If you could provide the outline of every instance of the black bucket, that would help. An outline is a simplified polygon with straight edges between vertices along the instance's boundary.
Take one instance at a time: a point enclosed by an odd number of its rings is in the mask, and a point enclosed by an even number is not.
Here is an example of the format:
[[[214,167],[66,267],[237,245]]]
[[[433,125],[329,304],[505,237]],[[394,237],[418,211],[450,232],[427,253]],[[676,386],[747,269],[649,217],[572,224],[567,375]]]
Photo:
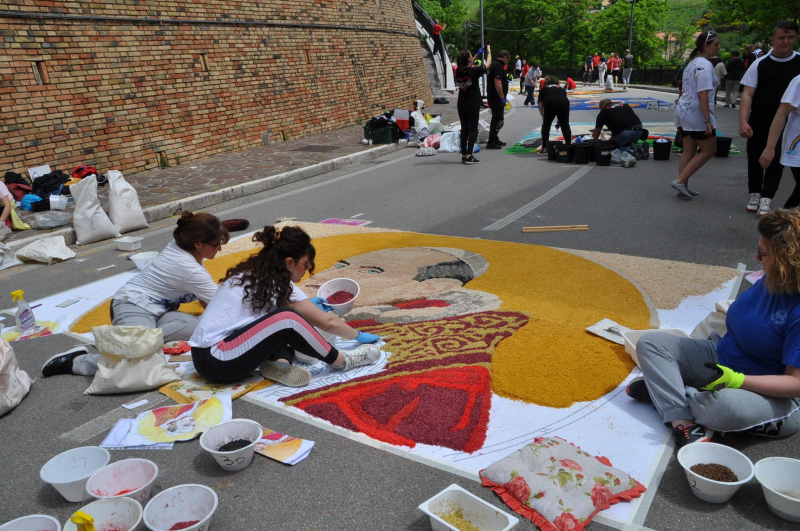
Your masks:
[[[579,143],[577,144],[573,144],[574,162],[577,164],[587,164],[590,160],[590,155],[593,151],[593,147],[592,144],[586,143]]]
[[[596,155],[594,147],[598,144],[603,143],[601,140],[596,139],[588,140],[583,142],[589,146],[588,158],[588,162],[593,163],[591,162],[596,162]]]
[[[595,148],[594,148],[597,166],[610,166],[611,162],[611,154],[615,148],[615,144],[611,143],[598,143],[600,144],[595,144]]]
[[[557,162],[562,163],[570,163],[574,161],[574,149],[572,144],[563,144],[556,147],[557,153]]]
[[[672,146],[672,142],[668,140],[666,142],[654,141],[653,144],[653,160],[669,160]]]
[[[717,150],[715,156],[718,157],[728,157],[729,155],[732,143],[732,137],[717,137]]]
[[[563,144],[563,141],[548,141],[547,146],[547,152],[548,160],[555,161],[557,160],[557,148]]]

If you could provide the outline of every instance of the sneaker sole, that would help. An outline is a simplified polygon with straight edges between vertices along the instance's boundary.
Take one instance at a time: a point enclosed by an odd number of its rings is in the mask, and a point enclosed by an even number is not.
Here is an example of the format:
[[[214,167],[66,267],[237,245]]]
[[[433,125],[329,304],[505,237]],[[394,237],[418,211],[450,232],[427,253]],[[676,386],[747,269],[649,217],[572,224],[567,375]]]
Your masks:
[[[748,207],[747,206],[746,211],[752,213],[756,213],[758,210],[758,208],[752,209]]]
[[[261,364],[261,373],[263,377],[290,387],[301,387],[305,386],[310,382],[311,376],[310,371],[297,367],[289,366],[282,368],[269,363]]]

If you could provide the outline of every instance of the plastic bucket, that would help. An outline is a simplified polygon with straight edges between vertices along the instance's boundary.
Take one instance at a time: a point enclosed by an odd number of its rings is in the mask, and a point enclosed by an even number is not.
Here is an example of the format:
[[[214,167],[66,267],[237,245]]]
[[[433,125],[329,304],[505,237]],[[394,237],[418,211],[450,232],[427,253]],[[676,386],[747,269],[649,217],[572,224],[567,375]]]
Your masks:
[[[656,141],[653,142],[653,160],[669,160],[672,147],[672,141],[668,140],[666,142],[662,142]]]
[[[53,517],[45,515],[28,515],[0,525],[0,531],[61,531],[61,524]]]
[[[554,161],[557,160],[557,149],[564,141],[548,141],[547,146],[547,154],[548,160]]]
[[[590,146],[589,155],[589,163],[596,162],[596,154],[595,147],[597,144],[604,143],[601,141],[596,139],[592,139],[584,142]]]
[[[457,529],[445,521],[442,517],[460,508],[464,517],[472,524],[473,528],[489,531],[510,531],[519,523],[519,519],[504,511],[500,510],[456,484],[451,484],[448,488],[418,506],[421,511],[428,515],[432,531],[448,531]]]
[[[794,522],[800,522],[800,499],[796,498],[800,493],[800,460],[783,457],[770,457],[758,461],[755,465],[755,477],[760,484],[769,508],[773,513],[782,518]]]
[[[715,156],[718,157],[728,157],[729,155],[732,144],[732,137],[717,137],[717,150]]]
[[[750,459],[740,452],[730,447],[719,444],[707,442],[699,442],[683,446],[678,453],[678,460],[684,470],[693,494],[702,500],[712,503],[725,503],[735,494],[742,485],[750,481],[754,475],[754,467]],[[740,479],[736,482],[722,482],[709,479],[693,472],[689,469],[696,464],[717,464],[727,466]]]
[[[232,472],[242,470],[251,464],[254,454],[256,444],[260,439],[264,431],[260,424],[248,419],[234,419],[214,426],[202,434],[200,440],[201,447],[212,455],[221,468]],[[241,449],[230,451],[219,451],[220,447],[230,442],[243,439],[250,441],[249,445]]]
[[[593,150],[592,144],[582,143],[578,144],[573,144],[574,162],[577,164],[587,164],[590,160],[590,154]]]
[[[87,446],[72,449],[57,455],[47,462],[40,471],[40,477],[43,481],[52,485],[68,502],[79,502],[83,501],[87,481],[96,471],[108,464],[110,460],[110,455],[108,451],[96,446]]]
[[[594,148],[597,166],[610,166],[611,162],[611,155],[614,149],[615,149],[615,145],[611,143],[598,143],[600,144],[595,144],[595,148]]]
[[[141,524],[143,516],[143,508],[139,502],[130,498],[109,498],[95,501],[81,508],[81,511],[93,517],[96,530],[113,529],[121,529],[133,531]],[[64,531],[77,531],[78,527],[68,519],[63,526]]]
[[[218,498],[215,492],[207,486],[196,484],[186,484],[170,488],[156,495],[148,504],[144,513],[144,522],[147,528],[153,531],[169,531],[176,523],[198,522],[182,529],[189,531],[208,531],[210,527],[210,521],[218,506]]]
[[[569,144],[563,144],[556,147],[557,155],[557,162],[562,163],[570,163],[574,161],[574,154],[573,145]]]
[[[356,281],[346,278],[336,278],[325,283],[318,289],[317,296],[321,297],[327,300],[331,295],[340,291],[344,291],[353,295],[353,298],[345,303],[337,304],[328,303],[333,309],[333,313],[338,316],[342,316],[351,311],[360,292],[360,286]]]
[[[147,459],[131,458],[110,464],[94,473],[89,479],[86,485],[86,490],[90,496],[101,499],[109,498],[126,497],[145,503],[150,497],[153,485],[158,473],[158,466],[153,462]]]

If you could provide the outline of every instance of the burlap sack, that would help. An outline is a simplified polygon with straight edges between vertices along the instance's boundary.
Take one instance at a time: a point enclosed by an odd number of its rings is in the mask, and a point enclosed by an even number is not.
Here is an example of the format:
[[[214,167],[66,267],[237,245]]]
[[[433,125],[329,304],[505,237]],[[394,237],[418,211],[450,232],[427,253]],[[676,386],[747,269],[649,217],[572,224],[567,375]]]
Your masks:
[[[162,350],[163,340],[162,330],[139,326],[115,326],[106,325],[93,328],[96,349],[100,352],[98,363],[98,370],[92,383],[83,394],[109,394],[151,390],[181,378],[168,364]]]
[[[32,382],[28,374],[24,371],[20,370],[13,350],[9,343],[4,339],[0,338],[0,416],[2,416],[16,407],[29,392]]]

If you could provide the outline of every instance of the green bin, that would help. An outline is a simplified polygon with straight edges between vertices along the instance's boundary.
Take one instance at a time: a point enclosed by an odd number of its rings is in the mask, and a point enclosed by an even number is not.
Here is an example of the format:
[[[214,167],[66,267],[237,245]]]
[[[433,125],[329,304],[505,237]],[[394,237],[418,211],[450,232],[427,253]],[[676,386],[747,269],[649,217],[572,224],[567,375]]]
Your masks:
[[[393,127],[387,127],[379,129],[373,129],[366,125],[364,127],[364,139],[371,140],[373,144],[390,144],[396,142],[393,138]]]

